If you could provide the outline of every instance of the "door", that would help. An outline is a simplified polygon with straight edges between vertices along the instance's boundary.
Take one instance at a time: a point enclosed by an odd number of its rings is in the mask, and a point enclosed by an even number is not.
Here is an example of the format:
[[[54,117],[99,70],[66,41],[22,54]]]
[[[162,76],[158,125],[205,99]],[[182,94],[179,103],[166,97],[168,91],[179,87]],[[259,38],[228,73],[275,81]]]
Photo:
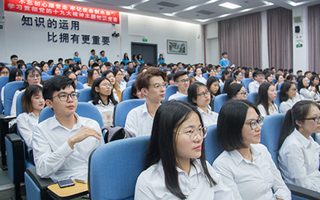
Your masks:
[[[153,44],[137,43],[133,43],[132,41],[131,46],[131,53],[132,55],[136,55],[141,54],[144,61],[144,62],[154,64],[158,63],[157,62],[157,44]]]

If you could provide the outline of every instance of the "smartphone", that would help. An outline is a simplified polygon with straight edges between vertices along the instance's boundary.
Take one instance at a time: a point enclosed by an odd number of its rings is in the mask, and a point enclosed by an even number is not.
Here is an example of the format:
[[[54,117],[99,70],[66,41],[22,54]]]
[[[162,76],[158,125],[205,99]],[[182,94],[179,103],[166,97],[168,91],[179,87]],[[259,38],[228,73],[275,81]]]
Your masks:
[[[75,184],[72,179],[65,179],[67,180],[58,181],[59,187],[62,188],[71,186],[75,185]]]

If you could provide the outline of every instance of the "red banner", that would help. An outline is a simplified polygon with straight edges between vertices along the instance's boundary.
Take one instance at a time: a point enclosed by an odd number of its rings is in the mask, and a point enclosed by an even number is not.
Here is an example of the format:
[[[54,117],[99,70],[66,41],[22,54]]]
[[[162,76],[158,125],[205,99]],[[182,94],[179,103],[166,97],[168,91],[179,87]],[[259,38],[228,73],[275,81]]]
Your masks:
[[[111,23],[115,24],[119,24],[119,12],[102,9],[86,7],[59,3],[45,1],[33,0],[4,0],[5,8],[6,11],[10,11],[17,12],[33,14],[53,16],[61,17],[78,19],[95,21]]]

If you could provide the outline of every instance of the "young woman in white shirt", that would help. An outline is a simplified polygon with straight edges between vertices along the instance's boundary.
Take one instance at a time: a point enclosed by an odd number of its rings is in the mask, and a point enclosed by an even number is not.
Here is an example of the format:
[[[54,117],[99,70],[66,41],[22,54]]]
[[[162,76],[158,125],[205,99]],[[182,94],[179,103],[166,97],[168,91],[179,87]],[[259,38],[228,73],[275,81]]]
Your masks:
[[[113,86],[113,95],[115,99],[117,102],[121,102],[122,98],[122,93],[119,86],[118,85],[115,78],[114,72],[113,72],[109,70],[107,71],[106,71],[101,75],[104,77],[108,78]]]
[[[277,92],[275,86],[270,83],[262,83],[259,88],[258,96],[257,107],[263,117],[269,115],[277,114],[279,113],[277,105],[273,102],[276,100],[277,96]]]
[[[21,98],[22,105],[25,112],[18,115],[17,120],[17,127],[21,136],[22,136],[28,148],[29,153],[32,149],[32,141],[33,131],[34,127],[38,124],[38,119],[40,112],[44,107],[45,103],[44,99],[42,95],[42,89],[43,88],[38,85],[30,85],[25,91]]]
[[[100,77],[100,74],[98,70],[96,69],[90,69],[88,72],[87,79],[87,83],[83,84],[83,87],[86,88],[91,88],[91,86],[94,80],[95,80]]]
[[[239,99],[246,100],[247,98],[247,92],[244,86],[240,84],[236,83],[233,84],[228,87],[227,95],[229,100],[232,99]]]
[[[312,88],[315,88],[316,97],[315,95],[314,100],[319,100],[320,98],[319,82],[319,77],[317,75],[313,75],[310,80],[310,87],[309,85],[308,90],[310,90],[311,92]]]
[[[310,90],[308,89],[309,85],[309,83],[306,77],[302,77],[298,79],[298,90],[300,94],[300,95],[304,100],[308,100],[312,101],[317,100],[316,88],[315,87],[311,85]]]
[[[214,100],[217,95],[221,94],[219,83],[219,79],[217,77],[213,76],[211,77],[209,77],[207,81],[207,87],[211,94],[211,100],[209,105],[210,105],[212,112],[214,108]]]
[[[159,107],[155,115],[151,136],[147,152],[145,170],[139,175],[135,189],[135,200],[154,200],[171,199],[175,200],[186,199],[192,200],[205,199],[216,199],[220,200],[227,199],[234,199],[231,190],[222,183],[219,175],[214,170],[206,160],[205,153],[204,138],[206,137],[207,131],[202,122],[200,114],[195,107],[186,102],[173,100],[166,102]]]
[[[278,159],[279,163],[279,168],[285,181],[291,184],[293,184],[319,192],[320,192],[320,178],[319,163],[320,148],[319,144],[315,142],[311,136],[312,133],[320,133],[320,113],[319,106],[315,103],[311,101],[299,101],[287,113],[285,117],[284,122],[279,140],[279,155]]]
[[[117,84],[121,92],[126,88],[126,83],[127,82],[123,81],[124,76],[125,76],[123,72],[122,73],[121,69],[114,69],[114,71],[113,71],[116,81]]]
[[[280,103],[279,109],[280,113],[285,113],[290,109],[291,109],[293,105],[297,102],[294,98],[296,97],[297,93],[297,91],[295,83],[288,81],[287,81],[283,83],[280,89],[280,99],[281,105]]]
[[[217,137],[221,146],[224,150],[214,162],[213,167],[221,176],[222,181],[233,191],[234,196],[236,200],[246,199],[263,200],[267,199],[280,200],[291,200],[291,194],[281,177],[280,173],[272,159],[270,154],[265,146],[260,144],[260,137],[261,127],[263,123],[263,118],[260,114],[259,110],[254,106],[254,104],[246,100],[232,100],[225,103],[221,108],[218,120],[217,131]],[[229,124],[233,121],[232,125]]]
[[[100,77],[93,82],[91,90],[91,96],[93,100],[88,102],[96,106],[96,107],[99,111],[102,117],[104,125],[112,126],[114,108],[118,103],[114,98],[112,90],[113,89],[113,85],[111,84],[110,80],[105,77]]]
[[[241,84],[242,78],[243,80],[243,76],[241,72],[242,71],[237,71],[234,73],[234,77],[237,83]]]
[[[210,92],[204,83],[198,82],[191,84],[188,90],[188,102],[193,105],[197,107],[199,112],[200,112],[204,126],[209,126],[217,124],[218,115],[219,114],[211,110],[211,108],[208,108],[209,103],[210,105],[211,100],[211,96]]]

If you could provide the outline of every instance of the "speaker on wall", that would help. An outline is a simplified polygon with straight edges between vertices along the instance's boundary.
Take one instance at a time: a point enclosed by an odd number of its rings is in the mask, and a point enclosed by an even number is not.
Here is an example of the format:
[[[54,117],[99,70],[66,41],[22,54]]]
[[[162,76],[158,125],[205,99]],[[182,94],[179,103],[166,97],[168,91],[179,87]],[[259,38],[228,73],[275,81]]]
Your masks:
[[[300,26],[295,26],[295,33],[300,33]]]

